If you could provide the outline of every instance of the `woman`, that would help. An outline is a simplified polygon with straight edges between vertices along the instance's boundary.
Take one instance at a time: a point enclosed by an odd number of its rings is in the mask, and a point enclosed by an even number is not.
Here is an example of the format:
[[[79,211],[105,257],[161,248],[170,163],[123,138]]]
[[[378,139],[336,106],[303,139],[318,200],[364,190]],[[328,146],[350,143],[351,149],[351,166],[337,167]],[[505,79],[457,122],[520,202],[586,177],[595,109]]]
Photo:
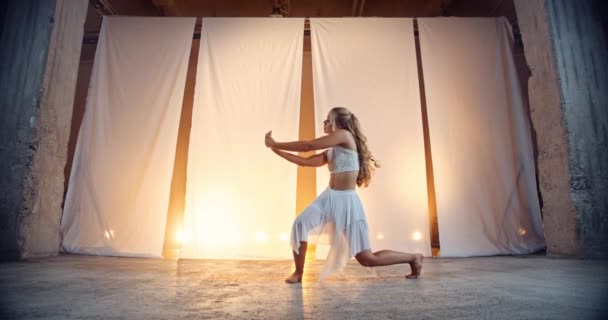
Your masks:
[[[355,190],[355,186],[366,187],[370,182],[374,167],[380,167],[369,151],[366,138],[355,115],[346,108],[336,107],[330,111],[324,123],[325,136],[310,141],[276,142],[269,131],[265,137],[265,144],[278,155],[289,161],[298,165],[316,167],[328,164],[330,175],[329,186],[298,216],[293,225],[291,233],[291,243],[296,271],[284,281],[288,283],[296,283],[301,281],[304,268],[306,250],[309,237],[315,238],[320,236],[328,241],[331,247],[321,276],[321,280],[331,273],[342,268],[353,255],[361,265],[368,267],[383,266],[404,263],[410,264],[411,272],[406,278],[415,280],[420,276],[423,258],[421,254],[411,254],[388,250],[373,252],[370,249],[367,220],[360,200]],[[328,149],[319,154],[305,158],[284,151],[307,151]]]

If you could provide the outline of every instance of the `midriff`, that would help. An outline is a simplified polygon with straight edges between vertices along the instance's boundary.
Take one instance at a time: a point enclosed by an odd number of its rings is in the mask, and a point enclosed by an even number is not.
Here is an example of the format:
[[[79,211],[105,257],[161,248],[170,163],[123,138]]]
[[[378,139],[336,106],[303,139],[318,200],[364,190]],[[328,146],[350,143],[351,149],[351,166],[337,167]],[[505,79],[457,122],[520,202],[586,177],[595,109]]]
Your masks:
[[[335,173],[330,175],[329,188],[336,190],[348,190],[355,189],[358,173],[358,171],[344,171],[346,172]]]

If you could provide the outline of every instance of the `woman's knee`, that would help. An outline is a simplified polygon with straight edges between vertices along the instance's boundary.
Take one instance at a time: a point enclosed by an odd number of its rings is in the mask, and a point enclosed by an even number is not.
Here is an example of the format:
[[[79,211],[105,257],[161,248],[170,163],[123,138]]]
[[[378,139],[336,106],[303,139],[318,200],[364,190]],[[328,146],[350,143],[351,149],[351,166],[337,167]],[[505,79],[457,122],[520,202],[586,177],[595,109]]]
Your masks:
[[[355,256],[356,260],[363,266],[368,267],[373,267],[377,265],[376,262],[376,258],[372,253],[368,251],[365,251],[360,253]]]

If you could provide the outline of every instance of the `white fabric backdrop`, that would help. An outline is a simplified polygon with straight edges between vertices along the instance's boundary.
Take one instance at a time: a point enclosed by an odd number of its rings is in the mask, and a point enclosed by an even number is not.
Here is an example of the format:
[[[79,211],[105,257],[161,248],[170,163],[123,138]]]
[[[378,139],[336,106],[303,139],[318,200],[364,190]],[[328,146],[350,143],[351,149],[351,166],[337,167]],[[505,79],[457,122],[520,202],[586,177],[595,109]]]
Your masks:
[[[299,122],[304,19],[242,18],[205,18],[203,21],[189,150],[186,201],[180,258],[215,258],[240,259],[292,258],[288,237],[295,213],[296,179],[297,167],[278,157],[264,146],[264,134],[272,128],[276,141],[298,140]]]
[[[311,27],[316,130],[317,136],[323,135],[322,122],[331,108],[337,106],[347,107],[359,118],[373,155],[382,162],[368,189],[359,189],[369,222],[372,250],[389,249],[410,252],[418,252],[430,257],[429,220],[423,132],[412,18],[311,18]],[[327,168],[317,169],[317,189],[320,193],[327,186],[329,175]],[[327,248],[318,247],[317,257],[322,258],[326,255]]]
[[[105,16],[101,28],[83,122],[80,129],[62,220],[63,243],[61,248],[65,252],[105,255],[161,257],[162,252],[173,165],[188,62],[195,18],[155,18],[109,17]]]
[[[441,249],[441,256],[466,256],[500,254],[522,254],[532,252],[545,247],[536,188],[535,174],[529,124],[512,54],[513,39],[510,26],[505,18],[429,18],[418,19],[424,77],[428,110]]]

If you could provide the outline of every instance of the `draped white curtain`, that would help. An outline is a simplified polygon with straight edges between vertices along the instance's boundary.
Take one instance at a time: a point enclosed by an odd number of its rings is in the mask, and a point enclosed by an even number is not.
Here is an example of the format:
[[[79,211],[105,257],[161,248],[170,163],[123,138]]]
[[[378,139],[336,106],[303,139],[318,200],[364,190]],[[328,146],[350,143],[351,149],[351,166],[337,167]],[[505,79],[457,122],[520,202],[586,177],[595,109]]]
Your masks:
[[[180,258],[274,259],[291,257],[288,238],[295,211],[296,168],[264,147],[264,133],[270,129],[279,142],[298,139],[304,19],[238,18],[205,18],[203,22],[190,138],[185,214],[179,235],[182,242]],[[529,122],[512,54],[513,39],[510,27],[505,18],[418,18],[428,113],[442,257],[529,253],[545,247],[536,188]],[[62,220],[63,252],[126,256],[161,256],[184,86],[195,18],[154,18],[104,17],[98,44],[87,104],[79,135]],[[373,250],[390,249],[430,255],[427,186],[418,79],[412,18],[311,18],[314,99],[317,137],[323,135],[322,123],[331,107],[346,106],[358,116],[373,155],[382,162],[369,188],[359,190],[367,213]],[[317,170],[317,189],[320,193],[328,184],[328,171],[324,168]],[[318,257],[324,257],[327,248],[318,247]]]
[[[195,22],[195,18],[155,18],[111,17],[106,16],[103,21],[98,43],[84,117],[80,130],[62,218],[63,252],[103,255],[160,257],[162,252],[173,165],[189,55]]]
[[[311,24],[314,94],[317,137],[323,135],[322,122],[332,107],[343,106],[353,111],[360,121],[373,155],[381,161],[382,168],[377,169],[369,188],[359,190],[366,212],[370,228],[370,237],[373,250],[388,249],[421,253],[426,256],[430,255],[429,223],[427,189],[421,109],[412,18],[311,18]],[[317,191],[324,190],[328,182],[327,168],[317,169]],[[317,256],[321,258],[326,254],[326,248],[319,247]]]
[[[205,18],[203,21],[189,150],[186,199],[182,236],[181,258],[211,258],[246,259],[291,258],[288,238],[292,222],[295,216],[296,166],[278,157],[264,146],[264,134],[272,128],[274,137],[279,141],[298,140],[304,19],[242,18]]]
[[[442,256],[463,256],[529,253],[545,247],[536,186],[533,153],[529,123],[512,53],[513,39],[510,26],[505,18],[427,18],[418,20],[424,78],[426,91],[440,239]]]

